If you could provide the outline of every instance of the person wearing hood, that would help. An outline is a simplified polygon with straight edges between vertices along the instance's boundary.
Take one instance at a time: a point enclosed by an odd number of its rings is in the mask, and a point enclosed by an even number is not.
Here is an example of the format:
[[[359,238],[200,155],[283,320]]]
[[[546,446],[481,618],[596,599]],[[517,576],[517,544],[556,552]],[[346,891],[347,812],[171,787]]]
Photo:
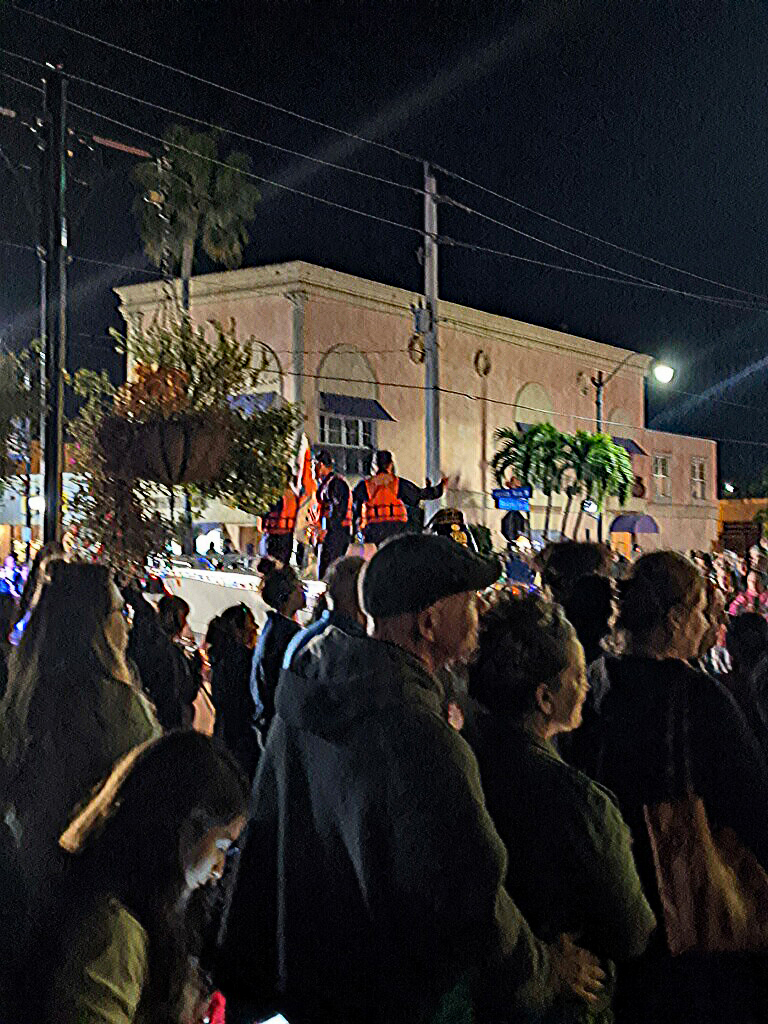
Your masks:
[[[358,582],[365,560],[358,556],[346,556],[331,564],[326,578],[325,609],[309,627],[295,635],[288,645],[283,662],[283,669],[289,668],[295,656],[315,637],[323,633],[331,625],[352,636],[366,636],[366,617],[359,604]]]
[[[331,625],[296,656],[278,685],[275,717],[254,785],[251,820],[225,907],[215,977],[228,1002],[228,1019],[237,1024],[281,1011],[292,1024],[314,1024],[335,1020],[351,1024],[398,1024],[472,1020],[471,985],[494,997],[493,1020],[512,1019],[520,1006],[545,1009],[564,992],[592,1003],[604,977],[594,957],[567,941],[549,947],[536,938],[503,887],[507,855],[484,806],[477,763],[468,745],[443,718],[443,691],[434,674],[442,667],[468,659],[477,644],[478,592],[496,581],[499,568],[443,537],[405,533],[383,544],[364,569],[359,586],[364,609],[373,623],[372,636],[352,636]]]

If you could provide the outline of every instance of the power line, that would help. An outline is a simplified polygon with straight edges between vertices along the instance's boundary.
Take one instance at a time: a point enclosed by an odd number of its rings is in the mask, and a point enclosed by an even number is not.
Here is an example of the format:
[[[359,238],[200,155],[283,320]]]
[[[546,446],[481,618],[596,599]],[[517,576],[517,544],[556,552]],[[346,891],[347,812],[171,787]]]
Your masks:
[[[746,303],[742,300],[727,299],[716,296],[700,295],[662,285],[658,282],[632,274],[614,267],[581,255],[575,252],[556,245],[470,207],[449,197],[442,195],[438,197],[440,201],[503,228],[532,241],[565,255],[570,256],[599,268],[623,275],[634,282],[656,288],[662,288],[668,291],[688,297],[707,298],[713,301],[729,303],[737,308],[745,308],[754,309],[756,305]],[[768,304],[768,297],[759,296],[764,301]]]
[[[743,289],[687,270],[610,241],[599,236],[574,226],[522,203],[436,164],[432,164],[435,170],[447,176],[470,186],[565,229],[629,255],[646,261],[661,267],[725,289],[763,300],[768,302],[768,296]]]
[[[422,229],[348,206],[241,169],[178,144],[170,142],[157,135],[76,103],[70,103],[70,106],[90,115],[107,121],[125,129],[212,164],[224,167],[238,174],[341,210],[408,231],[423,237]],[[735,308],[754,310],[760,308],[737,300],[688,292],[642,279],[633,280],[634,275],[627,275],[623,278],[610,277],[533,259],[471,243],[440,236],[437,241],[444,244],[518,260],[561,271],[669,293]]]
[[[21,250],[25,250],[37,253],[36,247],[28,244],[19,243],[8,240],[0,240],[0,244],[10,248],[15,248]]]
[[[149,57],[86,32],[13,3],[14,9],[22,13],[122,53],[126,53],[140,60],[215,88],[227,93],[355,140],[387,151],[413,162],[424,163],[423,159],[394,147],[360,135],[267,101]],[[627,254],[681,274],[767,302],[768,296],[742,289],[665,262],[612,242],[523,204],[440,165],[431,163],[435,170],[566,229]],[[34,63],[40,63],[16,54],[11,54]],[[635,276],[619,269],[618,273]],[[91,82],[96,87],[107,88]],[[577,254],[576,258],[585,259]],[[538,239],[543,244],[550,244]]]
[[[75,261],[83,263],[103,266],[151,276],[158,280],[158,271],[151,270],[94,258],[89,258],[72,254],[70,258]]]
[[[528,406],[502,399],[494,399],[486,396],[440,387],[440,393],[473,401],[485,401],[491,404],[543,415],[588,422],[593,425],[596,417]],[[348,383],[371,384],[371,381],[360,378],[334,377],[323,374],[313,374],[305,372],[301,374],[297,371],[283,370],[286,375]],[[626,432],[670,433],[662,431],[656,431],[648,427],[639,427],[619,421],[603,421],[603,426],[616,428]],[[732,444],[744,444],[768,448],[768,442],[719,437],[699,438],[690,438]],[[379,387],[413,390],[426,390],[426,385],[397,382],[375,381]],[[679,435],[678,436],[691,437],[691,435]]]
[[[193,122],[278,151],[328,167],[405,190],[420,195],[425,194],[423,189],[324,160],[217,124],[164,106],[70,73],[69,77],[84,84],[158,110],[170,115],[187,119]],[[664,287],[658,283],[601,262],[593,260],[578,253],[556,245],[479,211],[448,196],[439,195],[440,201],[513,232],[531,241],[600,268],[648,285]],[[742,289],[733,289],[765,300],[768,303],[768,297],[747,292]]]
[[[70,258],[74,261],[108,267],[151,276],[157,279],[157,271],[141,268],[119,263],[71,254]],[[761,407],[729,400],[710,397],[700,393],[687,391],[669,384],[668,389],[684,396],[692,398],[704,398],[708,401],[732,407],[741,408],[755,412],[763,413],[766,411]],[[407,354],[408,348],[397,348],[399,349],[366,350],[366,355],[384,355]],[[0,245],[37,253],[36,248],[31,245],[0,239]],[[291,354],[292,350],[278,350],[268,346],[275,354]],[[89,333],[87,337],[108,339],[112,336]],[[319,350],[315,352],[307,351],[305,355],[325,355]],[[404,312],[396,315],[404,319],[411,314]],[[268,372],[290,373],[281,367],[280,371],[266,371]],[[79,332],[80,337],[86,337],[86,332]],[[445,392],[458,395],[464,393],[458,392]],[[381,386],[399,386],[394,384],[389,385],[382,384]],[[546,411],[533,409],[529,411]],[[513,406],[517,403],[506,403]]]
[[[514,260],[564,272],[634,287],[675,294],[685,297],[753,312],[768,312],[765,307],[745,303],[740,300],[695,293],[651,282],[647,283],[628,279],[609,276],[526,257],[503,250],[499,250],[477,244],[454,239],[448,236],[440,236],[438,240],[442,245],[451,246]]]
[[[9,73],[0,70],[0,76],[10,80],[17,84],[24,86],[32,90],[42,94],[44,91],[42,87],[19,78]]]
[[[407,160],[422,163],[421,159],[389,145],[337,127],[321,120],[315,119],[279,105],[231,88],[180,68],[164,63],[121,45],[115,44],[79,29],[25,8],[13,2],[14,9],[22,13],[100,44],[123,54],[127,54],[152,65],[178,74],[266,108],[331,131],[357,141],[391,153]]]
[[[4,54],[4,55],[13,57],[38,67],[44,68],[48,66],[45,63],[29,57],[25,55],[14,52],[3,47],[0,47],[0,53]]]
[[[419,228],[353,207],[295,188],[243,169],[237,168],[221,160],[207,156],[176,143],[166,140],[159,136],[78,104],[70,102],[69,106],[95,117],[102,119],[160,143],[164,146],[171,148],[265,184],[346,212],[351,213],[423,236],[423,231]]]
[[[192,122],[280,152],[284,153],[327,167],[404,190],[414,194],[423,195],[424,189],[399,182],[388,178],[345,166],[292,149],[234,129],[228,128],[207,120],[179,111],[164,106],[76,75],[68,73],[68,77],[73,80],[132,101],[175,117],[183,118]]]

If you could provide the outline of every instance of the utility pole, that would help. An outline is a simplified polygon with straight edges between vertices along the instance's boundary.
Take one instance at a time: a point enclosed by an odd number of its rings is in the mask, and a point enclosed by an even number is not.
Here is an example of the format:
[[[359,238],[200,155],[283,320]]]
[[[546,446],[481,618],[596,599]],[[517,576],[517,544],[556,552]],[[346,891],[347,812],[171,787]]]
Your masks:
[[[439,362],[437,305],[438,299],[437,183],[428,163],[424,162],[425,203],[424,208],[424,290],[426,309],[426,330],[424,334],[426,478],[433,484],[441,480]],[[428,519],[440,508],[439,499],[426,503],[425,512]]]
[[[595,374],[597,375],[590,380],[595,388],[595,422],[597,434],[602,434],[603,430],[603,392],[606,381],[602,369]],[[603,520],[602,509],[599,507],[597,521],[597,536],[598,542],[602,543],[603,539]]]
[[[41,241],[45,257],[45,334],[43,341],[45,355],[44,402],[44,495],[45,499],[44,542],[60,541],[62,530],[63,421],[64,407],[64,377],[66,354],[67,305],[67,248],[66,197],[67,173],[66,81],[60,66],[47,72],[44,115],[45,148],[43,155],[43,229]]]

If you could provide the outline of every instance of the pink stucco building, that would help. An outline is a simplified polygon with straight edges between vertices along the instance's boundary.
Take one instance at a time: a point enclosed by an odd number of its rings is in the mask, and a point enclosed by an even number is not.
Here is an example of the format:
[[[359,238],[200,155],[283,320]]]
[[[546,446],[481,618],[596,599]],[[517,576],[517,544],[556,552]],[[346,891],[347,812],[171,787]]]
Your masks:
[[[261,386],[265,403],[277,396],[302,404],[308,436],[335,450],[340,469],[352,478],[362,472],[371,447],[393,449],[399,472],[416,481],[424,480],[424,372],[418,345],[414,345],[411,306],[420,302],[418,294],[299,261],[195,277],[191,285],[192,314],[197,321],[235,319],[240,336],[252,336],[268,347],[269,367]],[[463,509],[469,521],[485,523],[496,531],[502,516],[493,506],[490,491],[494,484],[486,464],[494,449],[493,434],[498,427],[549,420],[561,430],[594,429],[594,389],[589,380],[600,369],[608,376],[627,356],[626,350],[447,302],[439,302],[442,467],[454,484],[445,501]],[[644,427],[644,380],[652,360],[639,353],[620,369],[604,390],[605,429],[629,449],[638,485],[626,511],[652,515],[661,533],[639,537],[642,548],[708,549],[717,536],[716,447],[713,441],[651,431]],[[163,284],[152,282],[116,289],[129,330],[163,302]],[[532,502],[534,528],[543,524],[541,495]],[[595,537],[595,522],[585,517],[581,536]],[[613,534],[614,544],[627,545],[629,536]],[[619,510],[610,508],[606,520],[609,525]],[[486,377],[477,371],[491,366]]]

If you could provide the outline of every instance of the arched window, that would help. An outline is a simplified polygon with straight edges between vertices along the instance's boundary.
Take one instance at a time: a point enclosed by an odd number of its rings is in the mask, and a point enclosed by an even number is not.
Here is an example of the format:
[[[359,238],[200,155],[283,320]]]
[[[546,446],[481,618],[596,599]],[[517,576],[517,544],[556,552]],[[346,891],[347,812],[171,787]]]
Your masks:
[[[235,399],[233,405],[248,413],[254,410],[264,411],[278,404],[283,399],[283,371],[279,360],[273,349],[267,344],[255,341],[252,365],[260,370],[259,378],[255,387],[246,395],[242,395]]]
[[[515,421],[520,428],[544,422],[551,422],[553,414],[553,404],[550,395],[542,385],[536,382],[528,382],[521,387],[517,394],[515,401]]]
[[[363,476],[369,471],[373,452],[377,447],[376,427],[379,420],[393,420],[378,401],[378,383],[370,363],[362,352],[352,346],[343,344],[330,349],[321,360],[316,384],[317,392],[318,424],[317,441],[332,452],[340,471],[351,476]]]

